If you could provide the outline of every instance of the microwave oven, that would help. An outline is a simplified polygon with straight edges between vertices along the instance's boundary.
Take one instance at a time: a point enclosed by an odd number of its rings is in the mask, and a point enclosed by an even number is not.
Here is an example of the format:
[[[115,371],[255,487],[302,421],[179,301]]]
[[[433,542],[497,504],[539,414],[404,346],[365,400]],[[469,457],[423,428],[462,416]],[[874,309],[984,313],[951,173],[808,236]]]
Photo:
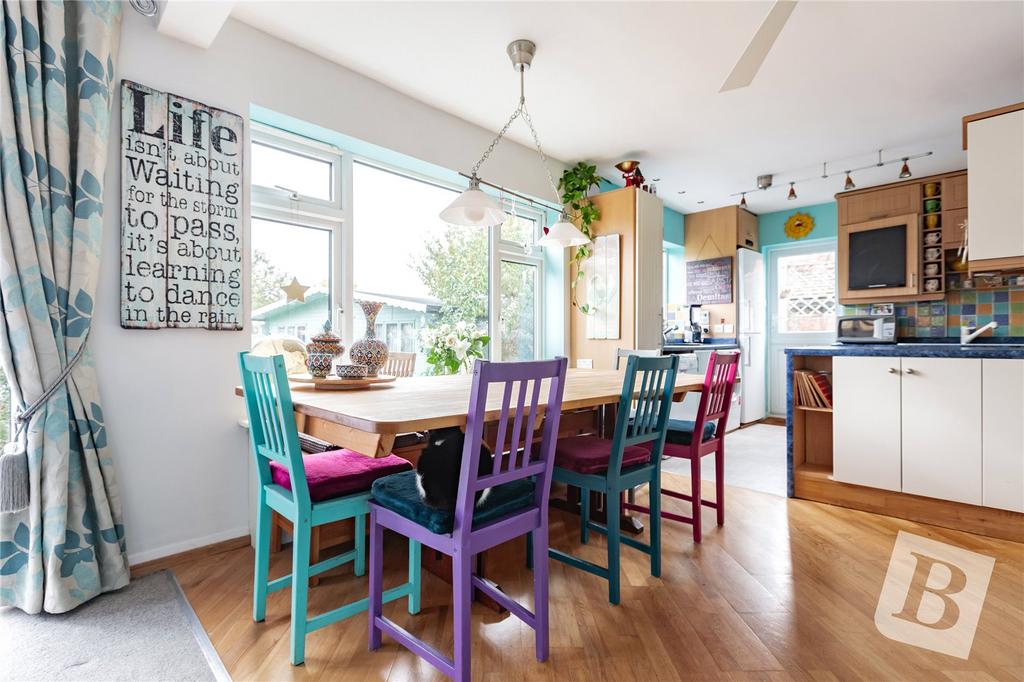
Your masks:
[[[837,341],[841,343],[896,343],[896,326],[895,317],[890,315],[852,315],[837,317]]]

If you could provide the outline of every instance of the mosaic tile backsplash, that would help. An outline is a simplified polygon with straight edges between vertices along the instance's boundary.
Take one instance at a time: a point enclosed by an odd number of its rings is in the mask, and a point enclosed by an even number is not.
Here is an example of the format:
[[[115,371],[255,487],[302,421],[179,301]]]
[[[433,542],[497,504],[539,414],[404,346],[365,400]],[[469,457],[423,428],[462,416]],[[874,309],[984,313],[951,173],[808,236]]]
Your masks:
[[[988,290],[955,290],[947,292],[945,301],[896,304],[895,309],[897,320],[897,337],[902,338],[913,338],[959,337],[961,325],[976,327],[994,320],[1000,325],[991,333],[998,337],[1024,337],[1024,288],[1015,288]],[[869,305],[844,305],[842,314],[868,314],[871,310]]]

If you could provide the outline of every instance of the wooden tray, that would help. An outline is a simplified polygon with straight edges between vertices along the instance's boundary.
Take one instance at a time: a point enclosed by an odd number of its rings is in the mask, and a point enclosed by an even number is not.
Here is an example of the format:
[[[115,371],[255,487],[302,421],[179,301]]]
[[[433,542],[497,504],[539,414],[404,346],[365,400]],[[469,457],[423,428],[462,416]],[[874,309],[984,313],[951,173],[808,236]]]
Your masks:
[[[316,378],[307,373],[288,376],[290,382],[303,385],[296,388],[312,388],[318,390],[355,390],[390,384],[395,381],[396,377],[392,375],[385,375],[381,374],[375,377],[355,378],[344,378],[334,375],[330,375],[324,378]]]

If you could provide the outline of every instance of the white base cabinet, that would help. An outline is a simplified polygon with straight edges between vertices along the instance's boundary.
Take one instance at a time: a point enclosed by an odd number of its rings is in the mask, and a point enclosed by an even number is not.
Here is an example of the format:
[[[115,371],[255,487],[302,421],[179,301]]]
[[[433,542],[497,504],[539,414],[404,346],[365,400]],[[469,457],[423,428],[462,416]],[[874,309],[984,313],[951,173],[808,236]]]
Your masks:
[[[833,360],[833,480],[848,483],[901,492],[901,391],[900,358],[836,356]]]
[[[1000,359],[837,356],[833,358],[833,480],[852,484],[1024,513],[1024,359]]]
[[[982,505],[982,360],[962,358],[929,358],[901,357],[902,377],[902,492],[975,505]]]
[[[1024,360],[1014,359],[986,359],[981,362],[983,366],[982,387],[983,394],[982,431],[983,466],[982,473],[983,481],[982,490],[984,506],[1019,512],[1024,512]]]

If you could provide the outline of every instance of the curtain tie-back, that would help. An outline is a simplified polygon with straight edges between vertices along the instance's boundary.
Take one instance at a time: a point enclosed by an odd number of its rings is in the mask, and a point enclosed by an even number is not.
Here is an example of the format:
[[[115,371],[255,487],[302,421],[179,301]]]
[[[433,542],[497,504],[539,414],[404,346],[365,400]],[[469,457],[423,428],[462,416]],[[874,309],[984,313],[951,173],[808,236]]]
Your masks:
[[[0,457],[0,512],[14,512],[26,508],[30,501],[30,492],[26,444],[22,436],[31,418],[67,380],[71,372],[83,356],[91,327],[86,331],[79,349],[71,359],[56,380],[55,379],[39,398],[29,405],[20,410],[16,419],[17,427],[12,441],[6,444]]]

